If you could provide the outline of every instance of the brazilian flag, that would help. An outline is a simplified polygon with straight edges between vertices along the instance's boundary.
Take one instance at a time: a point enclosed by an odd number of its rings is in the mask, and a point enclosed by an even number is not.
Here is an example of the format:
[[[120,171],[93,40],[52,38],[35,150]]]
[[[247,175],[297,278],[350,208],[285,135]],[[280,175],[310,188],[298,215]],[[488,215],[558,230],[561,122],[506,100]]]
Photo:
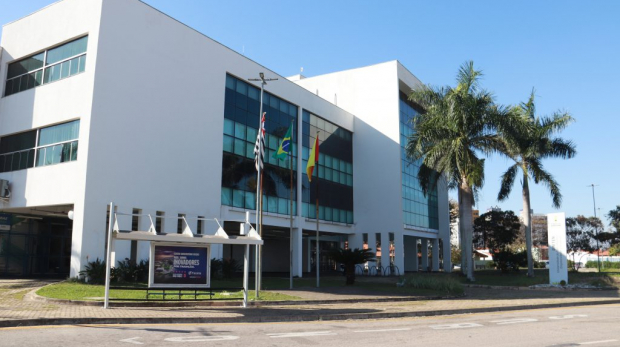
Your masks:
[[[278,149],[273,155],[272,157],[275,159],[285,160],[290,152],[291,150],[291,137],[293,124],[292,123],[285,135]]]

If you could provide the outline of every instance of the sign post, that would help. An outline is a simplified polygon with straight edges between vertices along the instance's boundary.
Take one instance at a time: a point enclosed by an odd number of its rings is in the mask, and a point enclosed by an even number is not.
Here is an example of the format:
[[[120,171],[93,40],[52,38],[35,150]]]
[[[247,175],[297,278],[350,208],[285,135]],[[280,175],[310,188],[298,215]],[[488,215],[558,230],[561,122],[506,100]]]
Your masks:
[[[568,284],[567,256],[566,243],[566,235],[565,212],[555,213],[547,214],[549,253],[549,278],[550,284],[559,284],[563,281]]]

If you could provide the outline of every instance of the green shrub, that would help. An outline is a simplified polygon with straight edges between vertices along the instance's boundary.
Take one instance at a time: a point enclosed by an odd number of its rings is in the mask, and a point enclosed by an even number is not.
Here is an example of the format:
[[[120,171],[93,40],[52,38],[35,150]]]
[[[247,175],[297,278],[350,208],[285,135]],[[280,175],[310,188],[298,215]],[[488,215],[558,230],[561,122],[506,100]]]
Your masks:
[[[527,265],[527,255],[526,251],[515,253],[508,250],[501,251],[493,253],[493,257],[495,264],[496,268],[500,270],[504,273],[510,272],[511,270],[517,272],[519,271],[519,267]]]
[[[79,272],[80,276],[84,276],[87,281],[95,284],[99,284],[104,283],[105,279],[106,269],[106,264],[98,258],[95,261],[89,262],[86,265],[84,270]]]
[[[402,283],[403,287],[407,287],[419,289],[426,289],[449,293],[450,294],[461,294],[464,292],[463,285],[456,279],[451,277],[443,276],[414,276],[407,276],[403,279]]]
[[[608,269],[620,269],[620,262],[602,261],[599,263],[601,264],[601,268]],[[585,266],[587,268],[598,268],[598,264],[597,261],[588,261]]]
[[[145,282],[148,280],[149,266],[149,260],[142,260],[137,264],[133,263],[130,259],[126,258],[122,261],[119,261],[117,267],[111,268],[111,279],[117,282]]]

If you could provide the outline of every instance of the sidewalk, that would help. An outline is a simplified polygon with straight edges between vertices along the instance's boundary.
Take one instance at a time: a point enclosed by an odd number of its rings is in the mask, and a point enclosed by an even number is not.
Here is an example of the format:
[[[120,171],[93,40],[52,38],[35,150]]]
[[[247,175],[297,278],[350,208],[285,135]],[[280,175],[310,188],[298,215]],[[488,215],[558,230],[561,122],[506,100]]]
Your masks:
[[[319,291],[314,288],[277,291],[300,297],[307,303],[291,305],[278,304],[246,308],[236,307],[113,307],[107,310],[99,306],[90,306],[34,300],[34,291],[42,286],[51,283],[46,281],[0,279],[0,327],[35,325],[80,324],[183,323],[228,323],[368,319],[473,313],[553,307],[620,303],[619,292],[615,290],[593,291],[552,291],[467,288],[465,297],[432,300],[396,297],[386,302],[377,302],[377,296],[373,294],[364,294],[357,288],[329,288]],[[306,304],[311,300],[318,300],[323,303]],[[357,301],[341,303],[345,300]]]

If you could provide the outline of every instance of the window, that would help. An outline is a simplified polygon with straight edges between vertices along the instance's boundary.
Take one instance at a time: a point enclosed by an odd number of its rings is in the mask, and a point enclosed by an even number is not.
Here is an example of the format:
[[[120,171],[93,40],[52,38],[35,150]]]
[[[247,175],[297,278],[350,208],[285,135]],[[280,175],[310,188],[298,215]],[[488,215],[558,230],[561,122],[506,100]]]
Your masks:
[[[203,216],[198,216],[197,225],[197,234],[202,234],[203,232],[203,225],[205,217]]]
[[[83,37],[25,58],[9,64],[8,67],[7,78],[5,86],[5,97],[25,90],[31,89],[37,86],[75,75],[84,71],[85,69],[86,52],[88,36]]]
[[[155,228],[158,233],[162,233],[164,232],[163,228],[164,226],[164,219],[165,213],[161,211],[156,211],[156,217]]]
[[[78,141],[79,133],[79,120],[61,124],[40,129],[7,136],[0,138],[0,172],[7,172],[31,168],[35,166],[43,166],[72,161],[77,160]]]
[[[179,234],[183,233],[185,223],[184,220],[185,214],[178,214],[177,232]]]

